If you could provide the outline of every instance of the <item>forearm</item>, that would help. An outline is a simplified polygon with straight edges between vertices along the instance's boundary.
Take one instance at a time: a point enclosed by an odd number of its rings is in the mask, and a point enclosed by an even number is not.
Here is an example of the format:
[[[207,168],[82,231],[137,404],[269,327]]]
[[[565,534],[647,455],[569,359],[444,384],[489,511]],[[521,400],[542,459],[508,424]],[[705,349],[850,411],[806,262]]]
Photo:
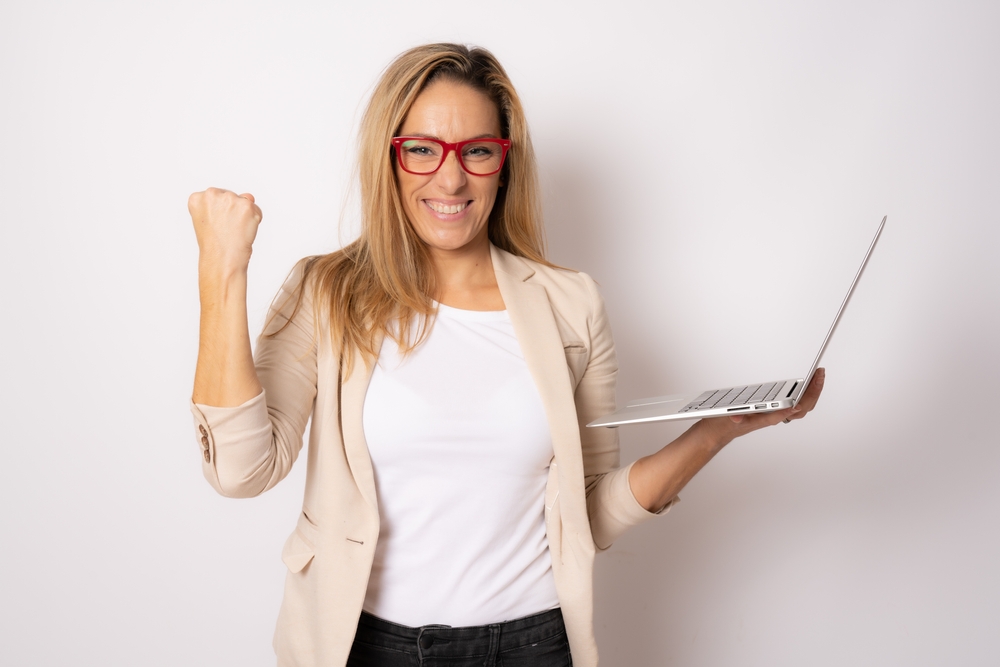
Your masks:
[[[262,389],[253,362],[247,315],[247,268],[226,271],[203,259],[199,267],[199,289],[201,305],[199,348],[193,395],[193,402],[219,407],[232,407],[237,406],[260,394]]]
[[[637,460],[630,470],[629,482],[633,495],[640,504],[649,511],[656,512],[677,496],[684,487],[732,438],[717,420],[701,420],[672,442],[655,453]]]
[[[825,382],[825,369],[818,368],[798,405],[792,408],[759,414],[743,414],[735,416],[704,419],[698,422],[676,440],[654,454],[638,460],[630,471],[629,483],[636,500],[648,510],[657,511],[674,498],[694,475],[698,472],[725,446],[736,438],[759,429],[800,419],[815,407]]]

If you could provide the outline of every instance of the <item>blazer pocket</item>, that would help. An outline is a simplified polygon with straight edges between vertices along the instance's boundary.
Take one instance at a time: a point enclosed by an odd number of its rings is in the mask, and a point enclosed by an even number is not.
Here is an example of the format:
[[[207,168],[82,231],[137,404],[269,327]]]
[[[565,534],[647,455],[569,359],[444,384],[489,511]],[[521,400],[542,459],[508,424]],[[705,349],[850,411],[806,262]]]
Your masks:
[[[579,383],[583,376],[589,359],[589,350],[583,343],[575,342],[568,342],[564,344],[564,353],[569,371],[572,378],[574,387]]]
[[[282,551],[281,557],[291,573],[297,573],[303,570],[315,556],[315,533],[316,529],[306,516],[301,514],[295,529],[286,541]]]

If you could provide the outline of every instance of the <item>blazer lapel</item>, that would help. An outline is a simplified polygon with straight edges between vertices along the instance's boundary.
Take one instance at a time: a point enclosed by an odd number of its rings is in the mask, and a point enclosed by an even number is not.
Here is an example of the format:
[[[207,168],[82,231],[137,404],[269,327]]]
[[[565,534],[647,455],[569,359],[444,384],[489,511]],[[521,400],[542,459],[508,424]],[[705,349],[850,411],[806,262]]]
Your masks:
[[[555,458],[560,466],[561,486],[579,484],[582,498],[583,470],[579,430],[571,379],[566,363],[562,341],[545,287],[528,280],[536,273],[528,263],[491,245],[491,257],[499,288],[527,365],[538,389],[549,424]],[[372,463],[364,435],[363,424],[364,401],[374,367],[368,368],[359,352],[355,352],[353,373],[342,385],[342,407],[341,416],[346,456],[356,482],[363,496],[377,515],[378,508]]]
[[[562,484],[576,480],[583,485],[583,471],[578,422],[572,384],[560,335],[548,294],[544,287],[529,280],[536,272],[528,263],[491,245],[491,256],[498,285],[527,365],[538,389],[548,420],[552,437],[554,454],[562,474]]]

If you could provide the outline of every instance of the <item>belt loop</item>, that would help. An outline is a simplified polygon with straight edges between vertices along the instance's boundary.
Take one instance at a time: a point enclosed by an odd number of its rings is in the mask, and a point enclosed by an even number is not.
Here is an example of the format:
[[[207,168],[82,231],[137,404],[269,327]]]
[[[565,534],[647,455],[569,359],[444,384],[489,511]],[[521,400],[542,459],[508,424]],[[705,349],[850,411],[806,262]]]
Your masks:
[[[417,628],[418,632],[416,640],[417,649],[418,665],[423,665],[423,648],[421,645],[421,640],[425,629],[421,627]]]
[[[485,667],[493,667],[497,664],[500,641],[501,624],[489,624],[490,636],[490,644],[484,664]]]

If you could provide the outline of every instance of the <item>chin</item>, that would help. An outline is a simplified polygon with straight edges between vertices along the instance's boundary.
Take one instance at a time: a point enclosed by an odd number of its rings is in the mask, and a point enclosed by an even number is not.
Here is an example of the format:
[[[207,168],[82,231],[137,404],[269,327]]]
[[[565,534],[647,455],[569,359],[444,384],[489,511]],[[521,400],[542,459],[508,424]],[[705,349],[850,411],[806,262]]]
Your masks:
[[[479,244],[481,234],[484,240],[487,236],[481,229],[474,232],[467,232],[464,230],[445,230],[444,233],[438,234],[433,233],[427,234],[422,234],[418,233],[425,245],[433,249],[448,251],[459,250],[468,246]]]
[[[438,240],[435,242],[429,243],[425,241],[425,244],[432,249],[444,251],[453,251],[460,250],[474,243],[474,239],[468,239],[470,240],[456,241],[450,241]]]

